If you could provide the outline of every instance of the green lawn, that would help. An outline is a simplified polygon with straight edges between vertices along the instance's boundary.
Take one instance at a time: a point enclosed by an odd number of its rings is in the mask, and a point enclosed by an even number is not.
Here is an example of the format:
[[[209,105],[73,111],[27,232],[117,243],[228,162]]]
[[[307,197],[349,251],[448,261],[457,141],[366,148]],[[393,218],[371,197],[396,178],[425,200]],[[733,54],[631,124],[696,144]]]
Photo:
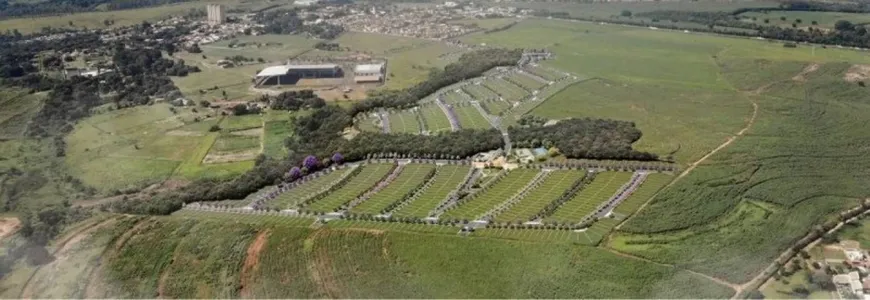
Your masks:
[[[305,200],[315,196],[336,183],[339,180],[352,172],[354,168],[346,168],[348,169],[334,171],[330,173],[313,179],[282,193],[268,203],[269,208],[286,209],[293,208],[298,204],[304,202]]]
[[[539,212],[550,203],[558,199],[577,181],[584,177],[585,170],[570,171],[566,170],[556,170],[550,172],[550,175],[539,183],[540,185],[532,190],[520,201],[509,209],[500,214],[495,217],[496,222],[530,221],[530,217]]]
[[[351,201],[373,187],[388,174],[394,169],[395,165],[391,164],[371,164],[363,166],[360,173],[349,179],[346,184],[336,190],[329,193],[323,198],[313,202],[306,209],[319,212],[331,212],[337,209],[343,205]]]
[[[420,112],[426,124],[427,129],[431,132],[446,131],[450,131],[451,127],[449,121],[440,107],[436,105],[428,105],[421,107]]]
[[[464,105],[466,106],[456,107],[455,106],[454,111],[462,128],[465,129],[487,129],[492,128],[490,124],[480,113],[474,106],[470,105]]]
[[[867,14],[834,12],[808,11],[772,11],[768,12],[747,12],[739,15],[745,23],[746,22],[761,25],[773,25],[791,28],[793,23],[802,28],[809,27],[820,28],[833,29],[835,24],[839,20],[845,20],[857,24],[870,22],[870,18]],[[813,21],[817,22],[814,26]],[[765,19],[769,22],[764,22]],[[800,20],[799,24],[797,20]]]
[[[397,216],[412,216],[422,218],[428,216],[430,211],[436,208],[439,203],[445,200],[449,194],[459,188],[463,180],[469,171],[469,167],[461,165],[445,165],[438,168],[430,186],[419,194],[417,198],[394,213]]]
[[[390,121],[391,132],[400,133],[412,133],[416,134],[421,132],[420,128],[419,123],[416,118],[416,114],[412,111],[407,110],[403,111],[394,112],[389,115]]]
[[[502,79],[496,78],[490,78],[485,80],[483,84],[490,89],[507,101],[515,102],[519,100],[528,94],[525,90],[513,84]]]
[[[472,220],[479,217],[489,210],[506,201],[520,191],[537,175],[539,171],[534,169],[517,169],[511,171],[497,182],[490,185],[489,188],[475,195],[470,199],[458,206],[446,212],[442,217],[451,218]]]
[[[573,197],[556,210],[554,214],[546,219],[550,221],[578,223],[586,216],[594,211],[599,205],[607,200],[615,194],[621,186],[628,182],[631,177],[632,173],[626,172],[603,172],[596,175],[593,181],[585,186]]]
[[[386,208],[390,205],[411,196],[407,194],[411,192],[417,187],[425,182],[427,175],[435,169],[435,164],[409,164],[404,166],[401,172],[389,185],[376,193],[373,196],[352,209],[352,213],[376,214],[383,213]]]
[[[673,179],[673,176],[661,173],[654,173],[648,175],[642,184],[626,199],[614,209],[614,213],[625,215],[633,214],[641,205],[647,201],[657,192]]]

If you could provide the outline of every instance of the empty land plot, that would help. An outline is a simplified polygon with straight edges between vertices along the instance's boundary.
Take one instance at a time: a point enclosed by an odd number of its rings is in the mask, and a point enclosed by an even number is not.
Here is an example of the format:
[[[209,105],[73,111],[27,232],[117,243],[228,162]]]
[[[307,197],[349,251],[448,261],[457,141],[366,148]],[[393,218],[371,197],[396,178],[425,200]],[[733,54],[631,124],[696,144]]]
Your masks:
[[[476,218],[484,213],[488,210],[507,200],[518,192],[531,180],[532,180],[539,171],[531,169],[517,169],[509,173],[497,183],[493,184],[490,188],[478,195],[474,198],[464,203],[455,209],[448,211],[444,216],[450,218],[471,219]]]
[[[584,171],[580,170],[557,170],[552,172],[549,176],[541,182],[539,186],[530,192],[519,202],[506,211],[496,217],[495,221],[499,222],[528,221],[530,217],[539,212],[550,203],[559,198],[565,191],[569,189],[574,182],[584,176]]]
[[[236,152],[260,148],[260,136],[246,136],[226,134],[221,134],[217,139],[209,152],[211,153],[216,152]]]
[[[284,146],[284,141],[293,133],[293,123],[289,121],[270,121],[265,123],[263,142],[263,151],[265,155],[275,158],[281,158],[287,156],[287,150]]]
[[[642,204],[648,200],[665,185],[673,179],[673,176],[666,174],[658,173],[654,173],[648,175],[642,184],[626,199],[615,208],[614,212],[618,214],[627,215],[632,213],[639,208]]]
[[[234,131],[243,130],[262,127],[263,123],[262,117],[258,115],[244,115],[240,116],[231,116],[224,119],[220,124],[221,129],[228,131]]]
[[[546,85],[546,84],[533,78],[521,73],[513,73],[508,76],[512,81],[526,89],[531,90],[537,90],[541,88]]]
[[[514,102],[519,100],[528,94],[525,90],[511,83],[499,78],[490,78],[483,83],[492,90],[499,94],[505,100],[509,101]]]
[[[394,168],[394,164],[370,164],[363,166],[361,172],[349,180],[346,184],[340,188],[332,192],[322,199],[314,202],[307,208],[311,210],[319,212],[331,212],[337,209],[344,204],[354,199],[375,185],[382,179]]]
[[[399,175],[386,187],[368,199],[352,209],[352,212],[372,214],[376,214],[380,213],[391,204],[401,200],[411,191],[425,180],[427,175],[436,167],[434,164],[409,164],[404,167]]]
[[[470,84],[463,87],[464,91],[469,94],[476,100],[480,101],[490,99],[496,99],[500,96],[485,87],[481,85],[475,84]]]
[[[481,103],[486,109],[490,114],[500,115],[500,114],[508,109],[513,106],[508,102],[499,100],[494,100],[496,101],[490,101],[482,103]]]
[[[438,168],[437,172],[430,186],[419,194],[417,198],[396,212],[395,215],[400,216],[427,217],[430,211],[436,207],[441,201],[445,200],[448,195],[462,184],[465,177],[469,171],[469,167],[465,165],[445,165]]]
[[[586,240],[588,241],[589,245],[594,246],[598,244],[619,222],[619,220],[614,218],[604,218],[596,222],[585,231],[582,233],[586,235]],[[581,241],[583,240],[581,237]]]
[[[558,208],[555,212],[548,220],[562,222],[580,222],[585,216],[594,211],[597,206],[608,199],[616,193],[619,188],[631,178],[632,173],[628,172],[605,172],[597,174],[593,182],[585,187],[571,199]]]
[[[299,185],[279,195],[274,199],[269,202],[268,207],[280,209],[285,209],[294,207],[299,203],[313,196],[332,185],[338,180],[354,169],[348,168],[343,170],[337,170]]]
[[[421,107],[421,113],[424,120],[427,128],[430,132],[447,131],[452,130],[449,121],[447,117],[439,106],[435,105],[428,105],[430,106]]]
[[[524,67],[525,71],[551,81],[554,81],[565,76],[563,74],[559,74],[553,71],[537,66],[528,66]]]
[[[466,105],[468,106],[456,107],[455,106],[454,110],[463,129],[487,129],[491,127],[491,126],[488,122],[480,113],[476,108],[470,105]]]
[[[390,121],[391,132],[398,133],[413,133],[415,134],[420,133],[420,128],[414,112],[410,111],[402,111],[398,112],[394,112],[389,115]]]

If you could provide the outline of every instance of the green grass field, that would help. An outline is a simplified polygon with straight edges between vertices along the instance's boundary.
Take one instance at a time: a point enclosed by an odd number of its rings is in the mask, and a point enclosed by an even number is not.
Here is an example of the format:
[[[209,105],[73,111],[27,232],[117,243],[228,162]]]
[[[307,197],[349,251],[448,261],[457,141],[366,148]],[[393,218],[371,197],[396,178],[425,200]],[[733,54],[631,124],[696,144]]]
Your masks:
[[[468,105],[459,107],[455,107],[454,111],[462,128],[465,129],[487,129],[492,128],[490,124],[480,113],[474,106]]]
[[[383,213],[383,210],[393,203],[399,202],[405,198],[409,192],[425,181],[428,174],[436,168],[435,164],[409,164],[404,166],[398,176],[386,187],[376,193],[370,198],[363,202],[349,211],[353,213],[376,214]]]
[[[461,165],[445,165],[438,168],[430,186],[419,194],[417,198],[394,213],[397,216],[410,216],[422,218],[428,216],[429,212],[435,208],[438,204],[446,199],[449,194],[459,188],[463,180],[469,171],[469,167]]]
[[[507,200],[515,194],[519,192],[538,174],[539,170],[529,169],[517,169],[510,172],[498,181],[490,185],[488,189],[477,194],[473,198],[453,209],[446,212],[442,217],[449,218],[467,219],[471,220],[479,217],[490,209]]]
[[[545,86],[546,84],[526,75],[518,73],[513,73],[506,77],[511,79],[511,81],[526,89],[531,90],[537,90]]]
[[[441,108],[436,105],[428,105],[420,108],[420,112],[424,121],[425,121],[427,129],[431,132],[450,131],[451,127],[449,121],[444,113]]]
[[[361,167],[360,173],[349,179],[347,183],[340,188],[327,194],[324,198],[318,200],[310,204],[306,209],[318,212],[331,212],[337,209],[341,206],[353,200],[360,195],[374,186],[396,167],[392,164],[370,164]]]
[[[467,102],[467,99],[463,97],[457,92],[453,90],[448,90],[450,91],[445,92],[443,97],[445,102],[445,103],[450,104],[455,104],[453,105],[460,103]]]
[[[263,153],[268,156],[275,158],[284,158],[287,154],[287,150],[284,146],[284,142],[293,132],[293,124],[289,121],[271,121],[265,122],[265,126],[263,130]]]
[[[490,78],[485,80],[483,84],[491,90],[495,92],[505,100],[508,101],[515,102],[519,100],[528,94],[525,90],[513,84],[502,79],[496,78]]]
[[[481,85],[471,84],[465,85],[462,89],[476,100],[481,101],[495,98],[496,100],[499,96],[495,93]]]
[[[416,113],[409,111],[401,111],[397,112],[394,112],[389,115],[390,121],[391,132],[400,133],[412,133],[416,134],[421,132],[420,128],[419,123],[416,118]]]
[[[584,170],[575,171],[556,170],[550,172],[549,176],[539,183],[541,185],[534,189],[524,197],[521,201],[502,213],[496,216],[495,221],[502,222],[529,221],[529,218],[557,199],[573,185],[571,184],[584,177]]]
[[[491,101],[483,103],[482,102],[482,106],[486,108],[489,113],[496,115],[498,115],[502,113],[508,109],[513,106],[508,102],[499,100],[494,100],[496,101]]]
[[[633,173],[625,172],[603,172],[596,175],[592,182],[581,189],[573,198],[569,200],[555,211],[553,215],[547,218],[548,221],[578,223],[586,216],[594,211],[599,205],[607,200],[614,195],[623,184],[627,183]]]
[[[219,153],[224,152],[235,152],[259,149],[260,145],[260,136],[242,136],[227,134],[221,134],[217,139],[211,148],[210,153],[215,152]]]
[[[563,74],[559,74],[553,71],[547,69],[540,66],[533,66],[531,65],[523,67],[524,71],[529,72],[542,78],[553,81],[565,76]]]

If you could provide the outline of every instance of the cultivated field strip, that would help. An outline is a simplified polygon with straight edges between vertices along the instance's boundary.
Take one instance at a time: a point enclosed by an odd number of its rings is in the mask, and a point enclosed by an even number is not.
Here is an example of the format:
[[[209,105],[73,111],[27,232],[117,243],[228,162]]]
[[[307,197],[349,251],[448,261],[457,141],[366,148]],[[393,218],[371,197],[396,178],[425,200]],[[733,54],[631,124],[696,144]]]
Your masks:
[[[425,190],[420,193],[415,200],[393,213],[395,216],[409,216],[422,218],[428,216],[430,211],[434,209],[438,204],[445,200],[448,195],[459,187],[470,170],[468,165],[446,165],[439,167],[431,185]]]
[[[554,170],[538,187],[533,189],[529,194],[516,204],[509,209],[495,217],[495,222],[522,222],[529,221],[531,217],[540,211],[550,203],[559,198],[566,190],[570,188],[575,181],[584,177],[584,170]]]
[[[489,186],[486,190],[474,195],[475,198],[469,200],[450,210],[444,214],[444,217],[451,218],[468,219],[470,220],[477,217],[510,198],[520,191],[538,174],[539,170],[531,169],[516,169],[508,173],[497,182]]]
[[[627,172],[603,172],[596,175],[592,183],[588,185],[576,195],[556,210],[553,215],[546,219],[547,221],[568,222],[579,222],[586,216],[594,211],[599,205],[612,197],[631,177],[633,173]]]
[[[631,214],[639,208],[642,204],[648,200],[657,192],[669,182],[673,179],[673,176],[661,173],[653,173],[648,175],[645,181],[626,199],[615,208],[613,212],[617,215],[624,216]]]
[[[313,202],[306,209],[317,212],[332,212],[339,208],[346,203],[353,200],[374,186],[393,170],[395,164],[369,164],[361,167],[362,169],[359,174],[350,179],[346,184],[336,190],[329,193],[323,198]]]
[[[442,131],[451,131],[451,126],[449,121],[442,110],[438,105],[428,105],[421,107],[421,114],[423,119],[426,124],[427,129],[432,133]]]
[[[280,194],[268,203],[267,207],[277,209],[288,209],[293,208],[307,199],[309,199],[326,190],[351,173],[356,168],[348,168],[346,169],[334,171],[301,184]]]
[[[316,218],[311,218],[295,215],[291,217],[277,214],[247,214],[220,212],[215,212],[199,210],[183,209],[173,213],[168,217],[173,218],[207,220],[224,220],[228,222],[238,222],[252,224],[273,224],[291,227],[308,227],[315,222]]]
[[[335,220],[327,223],[326,228],[355,228],[396,231],[400,232],[423,233],[436,233],[441,234],[456,235],[459,230],[459,228],[451,226],[442,226],[422,224],[417,224],[393,222],[362,221],[358,220],[352,221],[344,220]]]
[[[383,213],[383,210],[392,204],[402,200],[406,197],[411,196],[407,194],[413,192],[415,188],[424,183],[428,176],[437,167],[433,164],[409,164],[404,166],[400,174],[386,187],[376,193],[349,211],[353,213],[376,214]]]
[[[466,106],[457,107],[453,108],[456,113],[462,128],[469,129],[487,129],[492,128],[490,124],[478,111],[474,106],[470,105],[464,105]]]

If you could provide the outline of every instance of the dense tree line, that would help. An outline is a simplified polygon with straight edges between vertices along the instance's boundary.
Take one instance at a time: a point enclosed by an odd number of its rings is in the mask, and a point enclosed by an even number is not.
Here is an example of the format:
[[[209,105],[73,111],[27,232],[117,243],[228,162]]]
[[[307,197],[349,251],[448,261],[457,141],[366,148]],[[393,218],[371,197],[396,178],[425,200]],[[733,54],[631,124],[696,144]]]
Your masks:
[[[299,91],[287,91],[275,96],[263,95],[260,99],[261,102],[266,102],[271,109],[295,111],[302,109],[314,109],[323,107],[327,104],[323,99],[319,97],[311,90],[303,90]]]
[[[543,147],[547,148],[555,146],[568,158],[641,160],[654,160],[658,158],[650,153],[637,151],[632,149],[632,144],[641,138],[642,134],[640,130],[635,127],[634,123],[622,121],[584,118],[563,120],[556,124],[551,126],[514,127],[509,129],[510,136],[517,147]]]
[[[446,66],[442,71],[433,72],[428,79],[408,89],[380,94],[354,104],[351,109],[351,113],[355,115],[360,112],[368,111],[378,107],[393,108],[404,108],[416,105],[417,101],[436,92],[440,89],[467,79],[479,76],[486,71],[499,66],[507,66],[516,64],[523,54],[521,49],[510,50],[497,48],[480,50],[465,54],[456,62]]]
[[[256,22],[264,25],[263,32],[275,34],[299,34],[303,33],[321,39],[333,39],[339,36],[345,29],[340,26],[328,23],[310,24],[305,24],[304,20],[300,18],[296,9],[280,9],[261,12],[256,14],[253,19]]]
[[[46,15],[63,14],[101,10],[116,10],[131,9],[169,4],[190,1],[188,0],[58,0],[36,1],[18,1],[0,0],[0,18],[9,18],[27,16]]]
[[[500,132],[494,129],[482,130],[465,129],[459,131],[430,136],[404,133],[394,133],[388,134],[365,132],[358,135],[353,139],[342,145],[339,152],[345,155],[345,158],[351,161],[365,159],[367,154],[387,153],[402,157],[461,158],[466,158],[478,153],[500,148],[504,145]]]

